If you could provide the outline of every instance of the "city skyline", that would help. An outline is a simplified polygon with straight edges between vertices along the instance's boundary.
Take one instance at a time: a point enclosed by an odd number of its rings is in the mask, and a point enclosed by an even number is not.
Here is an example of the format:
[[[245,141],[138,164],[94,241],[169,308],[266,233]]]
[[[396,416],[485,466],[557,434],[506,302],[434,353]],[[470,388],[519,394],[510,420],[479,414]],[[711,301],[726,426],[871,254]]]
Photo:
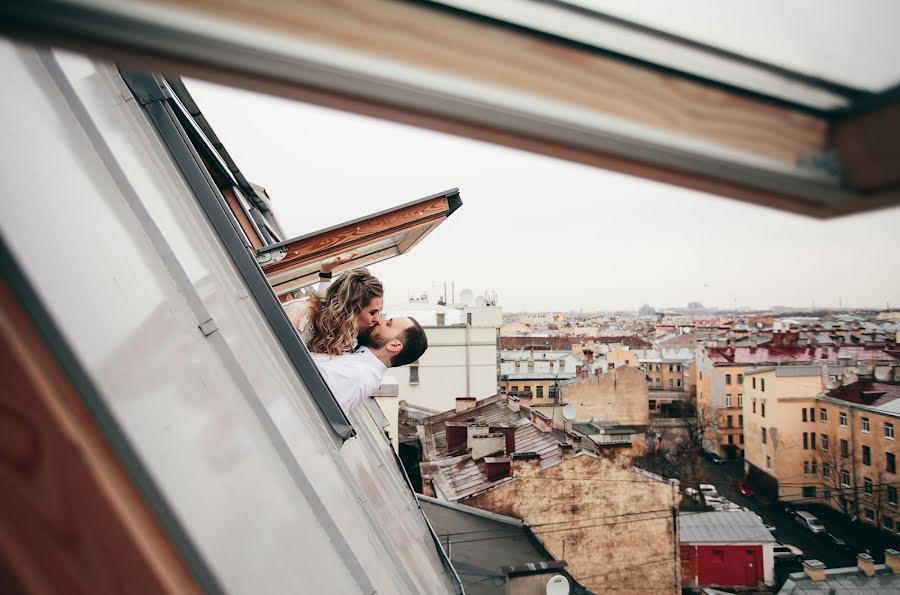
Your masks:
[[[410,295],[442,293],[444,282],[476,292],[497,291],[499,304],[509,311],[619,310],[638,309],[644,303],[667,308],[697,300],[709,307],[766,309],[774,305],[879,308],[900,302],[900,275],[892,274],[900,244],[900,207],[821,221],[508,148],[198,81],[187,82],[200,108],[246,177],[267,188],[287,237],[308,233],[458,186],[464,206],[408,254],[370,267],[385,282],[387,304],[404,302]]]

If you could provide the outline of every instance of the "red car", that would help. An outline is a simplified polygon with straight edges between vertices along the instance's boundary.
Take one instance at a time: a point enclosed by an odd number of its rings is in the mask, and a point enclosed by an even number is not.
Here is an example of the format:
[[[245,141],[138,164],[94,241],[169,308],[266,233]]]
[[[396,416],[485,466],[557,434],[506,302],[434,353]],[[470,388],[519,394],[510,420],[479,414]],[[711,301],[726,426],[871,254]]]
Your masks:
[[[749,497],[753,497],[754,493],[752,489],[742,480],[737,480],[732,483],[734,487],[742,496]]]

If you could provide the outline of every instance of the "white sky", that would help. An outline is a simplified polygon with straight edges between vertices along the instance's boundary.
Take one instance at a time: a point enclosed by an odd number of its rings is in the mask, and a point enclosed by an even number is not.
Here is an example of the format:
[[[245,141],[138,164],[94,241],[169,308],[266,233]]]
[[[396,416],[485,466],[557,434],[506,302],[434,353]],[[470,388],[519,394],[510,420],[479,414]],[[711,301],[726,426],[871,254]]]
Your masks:
[[[290,238],[459,186],[463,206],[409,253],[370,268],[386,284],[386,303],[405,301],[409,294],[442,292],[444,282],[476,291],[497,290],[504,311],[636,309],[646,302],[656,307],[683,306],[694,299],[710,306],[828,305],[869,306],[900,305],[900,207],[823,222],[512,149],[192,80],[187,83],[199,106],[246,178],[266,187],[283,228]]]

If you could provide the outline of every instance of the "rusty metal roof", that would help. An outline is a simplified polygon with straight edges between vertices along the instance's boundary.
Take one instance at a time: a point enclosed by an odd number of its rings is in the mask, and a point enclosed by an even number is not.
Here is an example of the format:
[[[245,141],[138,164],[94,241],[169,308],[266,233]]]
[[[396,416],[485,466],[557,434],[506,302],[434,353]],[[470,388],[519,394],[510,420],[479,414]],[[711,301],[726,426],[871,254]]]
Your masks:
[[[511,454],[534,453],[540,457],[542,469],[552,466],[563,460],[559,444],[567,441],[564,432],[557,430],[543,432],[532,424],[527,409],[513,411],[495,395],[478,402],[476,407],[462,412],[450,411],[425,419],[423,440],[425,461],[421,465],[422,474],[430,474],[440,495],[451,501],[459,500],[513,480],[509,477],[493,481],[488,480],[484,462],[474,460],[469,453],[450,458],[447,446],[445,425],[449,422],[468,422],[515,426],[515,452]]]

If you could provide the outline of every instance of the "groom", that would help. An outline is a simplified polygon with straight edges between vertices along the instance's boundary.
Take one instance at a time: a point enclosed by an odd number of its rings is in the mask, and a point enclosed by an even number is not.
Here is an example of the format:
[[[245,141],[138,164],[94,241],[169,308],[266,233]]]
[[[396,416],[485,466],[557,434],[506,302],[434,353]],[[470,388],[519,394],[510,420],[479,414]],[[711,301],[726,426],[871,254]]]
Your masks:
[[[399,317],[382,321],[358,336],[358,348],[355,352],[334,356],[316,353],[311,354],[316,365],[344,412],[348,414],[379,388],[384,374],[388,368],[406,365],[419,359],[429,346],[422,326],[413,318]]]

